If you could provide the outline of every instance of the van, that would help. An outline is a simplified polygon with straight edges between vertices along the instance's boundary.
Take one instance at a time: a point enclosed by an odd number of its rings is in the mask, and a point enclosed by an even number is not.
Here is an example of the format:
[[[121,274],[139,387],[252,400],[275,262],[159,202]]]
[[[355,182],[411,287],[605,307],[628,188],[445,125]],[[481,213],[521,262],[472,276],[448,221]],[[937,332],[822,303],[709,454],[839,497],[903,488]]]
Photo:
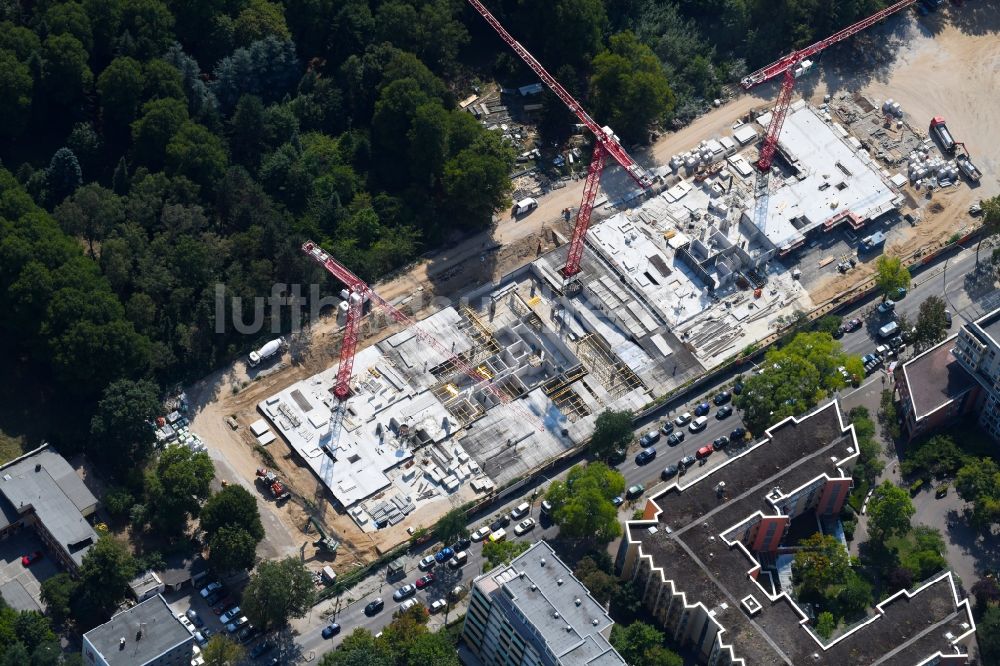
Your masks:
[[[492,532],[489,537],[489,542],[497,542],[502,541],[506,539],[506,534],[505,529],[501,528]]]
[[[707,416],[699,416],[690,424],[689,428],[691,432],[697,432],[705,428],[708,420]]]
[[[322,576],[324,581],[328,584],[334,584],[336,580],[337,576],[332,567],[328,566],[324,566],[322,570]]]
[[[468,555],[467,551],[459,551],[449,562],[449,566],[454,569],[458,569],[462,567],[468,560]]]
[[[510,514],[511,520],[517,520],[528,514],[530,510],[530,504],[527,502],[523,502],[513,509]]]
[[[893,321],[884,325],[878,330],[878,334],[880,338],[884,339],[889,338],[895,335],[899,330],[899,326],[897,322]]]
[[[539,205],[536,199],[529,197],[519,201],[514,205],[513,212],[514,217],[519,216],[529,213]]]

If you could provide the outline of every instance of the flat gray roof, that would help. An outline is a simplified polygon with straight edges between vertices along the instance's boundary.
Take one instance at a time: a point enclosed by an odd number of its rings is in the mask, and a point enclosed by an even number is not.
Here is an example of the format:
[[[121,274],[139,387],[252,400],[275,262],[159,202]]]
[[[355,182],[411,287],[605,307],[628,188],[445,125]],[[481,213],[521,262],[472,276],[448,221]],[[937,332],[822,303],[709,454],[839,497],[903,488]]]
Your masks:
[[[14,580],[0,585],[0,596],[13,609],[19,611],[33,611],[42,612],[42,608],[26,589],[19,580]]]
[[[977,385],[975,380],[961,365],[951,352],[956,336],[952,336],[934,347],[905,363],[902,369],[913,406],[915,419],[921,419],[950,403],[964,394]]]
[[[625,662],[602,633],[613,625],[613,620],[545,541],[539,541],[507,565],[496,568],[477,579],[475,583],[486,596],[504,595],[508,603],[512,604],[536,630],[539,638],[563,665],[612,666],[625,666]]]
[[[19,515],[32,509],[45,528],[63,547],[78,566],[89,548],[99,538],[81,512],[94,506],[97,500],[63,457],[47,449],[43,448],[24,456],[0,469],[0,492]],[[8,511],[4,510],[5,519],[9,520]]]
[[[92,645],[110,666],[141,666],[183,643],[193,644],[193,638],[175,616],[161,595],[157,595],[112,617],[108,622],[93,629],[85,634],[84,654]],[[120,646],[122,638],[126,639],[124,649]],[[141,637],[137,638],[141,629]]]
[[[1000,307],[986,314],[974,322],[975,326],[982,330],[990,339],[994,347],[1000,347]]]

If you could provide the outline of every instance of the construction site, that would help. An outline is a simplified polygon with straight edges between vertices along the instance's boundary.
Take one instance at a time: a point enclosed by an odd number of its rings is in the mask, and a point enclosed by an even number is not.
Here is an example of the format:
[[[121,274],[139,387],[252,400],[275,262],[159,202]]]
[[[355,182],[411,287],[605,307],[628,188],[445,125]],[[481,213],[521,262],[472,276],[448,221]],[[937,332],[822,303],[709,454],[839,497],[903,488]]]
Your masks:
[[[526,221],[508,220],[493,232],[504,260],[488,263],[480,250],[471,250],[466,272],[447,287],[433,282],[437,295],[448,295],[456,305],[408,311],[377,325],[377,312],[390,311],[427,283],[425,265],[389,284],[369,288],[314,243],[303,249],[349,289],[338,319],[318,323],[307,343],[318,351],[309,363],[272,373],[238,397],[225,396],[226,411],[249,423],[263,417],[281,437],[267,447],[283,459],[291,488],[313,508],[332,500],[338,511],[323,514],[360,563],[370,547],[383,553],[450,510],[526,476],[586,441],[603,409],[639,410],[768,336],[798,314],[808,312],[872,274],[873,259],[883,252],[913,253],[975,224],[964,212],[971,198],[996,194],[994,162],[969,155],[959,140],[949,146],[922,111],[888,96],[883,86],[869,91],[814,89],[808,99],[794,99],[791,83],[818,51],[797,53],[762,71],[767,78],[785,77],[776,105],[749,94],[719,108],[715,122],[669,138],[660,164],[638,165],[608,128],[583,123],[594,134],[594,157],[585,181],[546,195]],[[599,193],[601,170],[613,158],[631,185]],[[572,224],[565,224],[565,201],[583,197]],[[875,251],[861,252],[862,238],[882,238]],[[442,272],[455,275],[466,265],[457,261]],[[196,416],[191,428],[212,441]],[[542,81],[558,93],[562,86],[540,74]],[[371,310],[350,306],[353,293]],[[975,172],[960,168],[963,153]]]

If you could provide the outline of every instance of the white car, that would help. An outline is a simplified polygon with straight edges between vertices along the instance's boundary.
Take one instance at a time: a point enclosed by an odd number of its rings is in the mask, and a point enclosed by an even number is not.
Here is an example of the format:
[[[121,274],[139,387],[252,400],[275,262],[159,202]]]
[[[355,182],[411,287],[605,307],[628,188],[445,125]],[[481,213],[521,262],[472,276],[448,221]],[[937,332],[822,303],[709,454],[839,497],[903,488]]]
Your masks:
[[[472,533],[470,538],[474,541],[481,541],[485,539],[492,531],[489,526],[484,525]]]
[[[177,618],[188,632],[194,635],[195,629],[193,623],[182,613],[177,614]]]
[[[228,624],[241,615],[241,609],[239,606],[235,606],[235,607],[219,616],[220,623],[224,625]]]
[[[421,559],[418,564],[418,567],[422,570],[426,571],[431,569],[435,566],[436,562],[435,558],[433,554],[431,554]]]
[[[415,606],[419,604],[418,599],[410,598],[401,603],[399,607],[399,611],[402,612],[406,611]]]
[[[523,502],[512,510],[509,517],[513,520],[518,520],[528,514],[530,510],[530,504],[527,502]]]
[[[532,518],[528,518],[515,526],[514,530],[515,536],[520,536],[534,529],[536,525],[536,521]]]
[[[688,412],[686,412],[675,418],[674,422],[677,427],[682,427],[691,421],[692,415]]]
[[[431,613],[435,613],[444,610],[447,606],[447,602],[443,599],[438,599],[431,602],[429,609]]]
[[[201,590],[200,593],[203,598],[207,598],[210,594],[222,588],[222,584],[216,581],[211,583]]]
[[[226,630],[231,634],[237,632],[241,628],[248,622],[248,618],[245,616],[240,616],[239,618],[230,623],[226,624]]]

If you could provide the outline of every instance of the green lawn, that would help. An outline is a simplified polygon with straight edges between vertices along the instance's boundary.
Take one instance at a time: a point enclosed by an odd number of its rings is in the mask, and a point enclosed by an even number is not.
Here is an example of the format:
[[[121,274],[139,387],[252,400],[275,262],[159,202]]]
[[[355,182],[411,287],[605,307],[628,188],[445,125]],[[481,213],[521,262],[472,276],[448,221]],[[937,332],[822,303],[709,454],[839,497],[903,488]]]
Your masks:
[[[24,437],[12,437],[0,430],[0,465],[1,465],[19,456],[24,452]]]

